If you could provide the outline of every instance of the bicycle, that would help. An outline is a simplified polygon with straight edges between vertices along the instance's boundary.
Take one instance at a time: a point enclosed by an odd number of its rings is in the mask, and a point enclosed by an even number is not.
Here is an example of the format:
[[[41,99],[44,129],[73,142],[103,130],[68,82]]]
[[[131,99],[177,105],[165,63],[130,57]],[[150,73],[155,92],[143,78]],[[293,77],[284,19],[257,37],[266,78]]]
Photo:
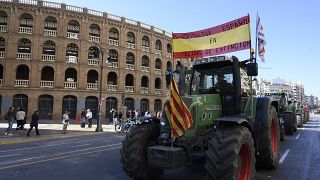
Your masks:
[[[115,124],[115,129],[116,133],[125,133],[129,132],[130,127],[134,124],[134,120],[133,120],[130,118],[124,118],[121,120],[117,120],[117,122]]]

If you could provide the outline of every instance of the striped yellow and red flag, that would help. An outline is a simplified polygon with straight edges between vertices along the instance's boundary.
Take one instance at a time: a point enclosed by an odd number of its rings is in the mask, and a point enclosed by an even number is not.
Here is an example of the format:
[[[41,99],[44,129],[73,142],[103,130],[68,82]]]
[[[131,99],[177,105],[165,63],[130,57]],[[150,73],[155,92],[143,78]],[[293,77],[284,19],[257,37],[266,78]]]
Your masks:
[[[177,86],[174,79],[172,79],[170,83],[170,95],[169,99],[165,105],[164,108],[164,113],[168,120],[171,126],[171,133],[174,140],[178,137],[182,136],[185,132],[185,131],[191,127],[193,121],[191,115],[191,114],[188,108],[183,101],[181,97],[177,88]]]

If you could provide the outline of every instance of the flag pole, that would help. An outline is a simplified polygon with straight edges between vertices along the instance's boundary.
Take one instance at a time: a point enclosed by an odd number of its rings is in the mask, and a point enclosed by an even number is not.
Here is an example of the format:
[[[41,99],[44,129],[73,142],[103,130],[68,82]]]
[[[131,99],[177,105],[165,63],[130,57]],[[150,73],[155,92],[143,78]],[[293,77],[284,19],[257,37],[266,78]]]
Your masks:
[[[254,50],[255,54],[255,61],[256,63],[257,56],[258,42],[257,33],[258,29],[257,24],[258,24],[256,20],[256,27],[255,40],[255,52]],[[257,14],[256,19],[258,16],[258,11]]]
[[[251,97],[250,103],[251,117],[253,118],[254,109],[253,108],[253,80],[251,75],[250,77],[250,99]],[[250,62],[252,62],[253,56],[252,52],[251,37],[250,21],[250,17],[248,13],[249,27],[249,36],[250,40],[249,49],[250,57],[249,55],[250,59]]]

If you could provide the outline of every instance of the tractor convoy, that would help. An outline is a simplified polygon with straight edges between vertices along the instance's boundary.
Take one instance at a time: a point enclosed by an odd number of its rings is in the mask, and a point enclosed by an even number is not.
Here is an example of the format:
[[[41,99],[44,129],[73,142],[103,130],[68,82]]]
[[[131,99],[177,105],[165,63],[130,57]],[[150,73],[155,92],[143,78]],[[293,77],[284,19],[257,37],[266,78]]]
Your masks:
[[[194,60],[191,76],[186,96],[181,97],[191,113],[193,122],[191,127],[181,136],[173,140],[172,135],[172,127],[166,115],[161,118],[143,118],[137,119],[137,123],[131,127],[122,143],[121,160],[125,171],[132,179],[154,179],[167,169],[177,169],[184,166],[188,166],[198,159],[205,159],[206,180],[218,179],[254,179],[256,172],[255,167],[269,169],[276,168],[278,164],[280,144],[280,132],[286,121],[282,124],[280,113],[285,120],[288,112],[283,109],[279,100],[269,96],[257,97],[253,95],[251,80],[248,88],[242,87],[244,83],[243,71],[247,77],[258,76],[258,64],[252,59],[239,61],[237,57],[217,56]],[[224,83],[219,82],[223,76]]]

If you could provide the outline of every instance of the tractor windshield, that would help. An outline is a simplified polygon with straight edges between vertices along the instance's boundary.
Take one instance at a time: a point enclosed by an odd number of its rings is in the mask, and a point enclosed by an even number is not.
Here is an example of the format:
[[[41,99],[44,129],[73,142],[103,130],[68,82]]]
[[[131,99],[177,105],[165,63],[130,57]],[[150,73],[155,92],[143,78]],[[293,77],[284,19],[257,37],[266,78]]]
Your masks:
[[[232,67],[230,66],[226,66],[222,67],[218,67],[204,68],[194,69],[192,78],[191,83],[191,90],[190,94],[192,95],[207,94],[221,94],[230,92],[234,92],[233,79]]]

